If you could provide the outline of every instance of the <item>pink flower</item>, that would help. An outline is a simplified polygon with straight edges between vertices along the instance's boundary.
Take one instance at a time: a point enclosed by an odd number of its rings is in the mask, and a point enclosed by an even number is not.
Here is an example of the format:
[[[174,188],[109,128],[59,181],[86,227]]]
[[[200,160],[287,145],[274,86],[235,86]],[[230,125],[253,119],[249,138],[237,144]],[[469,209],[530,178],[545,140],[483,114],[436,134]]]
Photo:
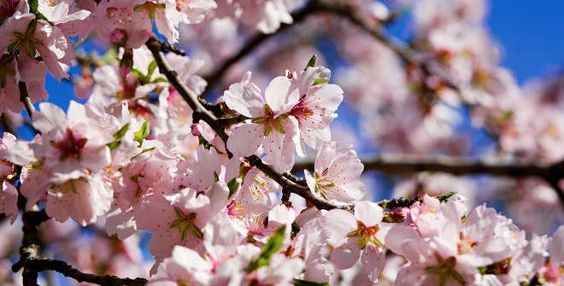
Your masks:
[[[407,258],[410,262],[399,271],[396,283],[408,283],[416,285],[426,285],[430,283],[446,283],[452,285],[463,283],[472,283],[479,280],[486,279],[490,281],[498,279],[512,281],[508,274],[513,260],[526,245],[524,234],[508,219],[498,214],[492,209],[482,206],[478,207],[466,216],[462,202],[456,198],[452,198],[446,203],[440,203],[437,199],[426,196],[422,204],[411,207],[413,224],[393,226],[386,236],[386,246],[391,250]]]
[[[132,206],[137,206],[142,202],[143,198],[152,194],[158,194],[163,195],[173,193],[174,179],[178,158],[169,155],[161,148],[157,147],[155,151],[147,152],[140,156],[135,156],[128,165],[120,168],[119,180],[114,185],[117,195],[116,199],[119,206],[122,210],[126,210]]]
[[[364,168],[355,151],[350,149],[338,149],[335,141],[321,145],[315,160],[315,166],[313,175],[307,170],[303,170],[309,189],[318,196],[326,200],[348,203],[361,199],[365,194],[366,187],[359,178]]]
[[[61,184],[51,186],[48,191],[46,210],[48,215],[61,222],[65,222],[69,217],[83,226],[95,222],[97,218],[105,215],[110,208],[113,196],[113,191],[107,181],[105,181],[101,174],[85,174],[81,178],[68,180]]]
[[[224,208],[226,203],[229,190],[225,184],[218,182],[213,187],[207,195],[191,189],[184,189],[174,195],[166,197],[159,195],[153,195],[149,197],[139,206],[134,209],[134,213],[135,219],[139,228],[150,231],[153,233],[149,249],[156,259],[156,266],[172,253],[172,250],[175,245],[182,245],[190,247],[195,247],[203,242],[204,234],[202,230],[210,220]],[[155,266],[151,272],[155,272]]]
[[[183,18],[182,22],[189,24],[199,23],[204,20],[205,16],[217,7],[216,1],[212,0],[176,0],[176,9],[180,11]]]
[[[179,25],[183,20],[184,18],[180,11],[178,10],[176,1],[172,0],[156,0],[152,1],[138,0],[135,5],[135,12],[142,12],[146,13],[149,19],[155,20],[158,31],[164,35],[170,43],[177,43],[179,38],[179,33],[178,29]]]
[[[173,70],[177,71],[179,79],[181,79],[186,85],[188,87],[197,94],[201,94],[205,89],[208,83],[202,78],[196,74],[204,67],[204,61],[197,59],[191,59],[187,56],[180,56],[173,53],[166,54],[166,58],[170,65]]]
[[[293,107],[289,114],[297,118],[300,126],[301,138],[304,143],[312,148],[317,149],[321,143],[330,142],[331,136],[329,126],[333,119],[337,117],[336,111],[343,99],[343,91],[339,86],[332,84],[327,84],[330,77],[330,72],[328,68],[321,67],[309,67],[304,71],[298,73],[294,72],[293,76],[295,83],[298,87],[300,96],[299,102]]]
[[[303,271],[304,267],[304,262],[299,258],[289,258],[282,254],[278,253],[272,257],[268,266],[259,268],[255,273],[250,273],[247,278],[250,284],[256,283],[259,285],[285,285],[287,286],[294,285],[293,279]]]
[[[261,145],[266,153],[265,160],[279,171],[289,171],[295,162],[294,150],[303,155],[299,142],[298,122],[294,117],[286,115],[299,100],[299,92],[287,77],[278,77],[272,80],[262,95],[258,87],[250,81],[250,73],[242,82],[231,85],[228,91],[224,93],[223,98],[228,107],[251,119],[251,122],[244,123],[233,128],[232,133],[227,142],[227,148],[237,156],[248,156],[256,152]]]
[[[42,134],[38,142],[31,145],[38,160],[42,162],[44,168],[53,173],[52,182],[60,183],[70,179],[76,179],[83,176],[85,168],[89,172],[97,172],[102,171],[111,164],[110,151],[107,144],[112,142],[113,137],[94,120],[89,118],[84,107],[76,102],[71,102],[68,112],[68,116],[58,107],[49,103],[41,103],[39,112],[33,116],[33,124]]]
[[[19,94],[18,83],[18,79],[19,75],[17,69],[16,61],[12,59],[12,57],[6,54],[0,56],[0,111],[8,110],[18,112],[22,109],[23,106],[19,100],[19,96],[14,96]]]
[[[92,21],[91,12],[89,11],[78,8],[74,2],[66,0],[59,0],[53,1],[41,0],[39,1],[38,9],[53,25],[57,27],[67,36],[78,36],[82,38],[88,34],[92,28]]]
[[[101,39],[105,41],[112,41],[116,44],[121,44],[129,48],[138,48],[142,46],[152,34],[152,28],[150,20],[146,12],[140,11],[135,11],[135,7],[138,1],[134,0],[103,0],[97,5],[94,15],[94,22],[96,31]]]
[[[17,217],[19,212],[17,204],[18,193],[16,188],[13,185],[6,181],[2,181],[2,189],[0,193],[0,213],[4,214],[10,218],[10,223],[14,223]]]
[[[36,161],[35,156],[33,152],[30,148],[28,142],[16,140],[18,139],[15,136],[8,132],[4,132],[3,136],[0,140],[0,158],[9,162],[16,165],[23,166],[27,166]]]
[[[385,256],[383,238],[379,232],[382,226],[383,213],[383,209],[375,203],[367,201],[361,201],[355,204],[355,211],[354,215],[347,211],[338,209],[331,210],[324,215],[324,223],[328,236],[328,242],[335,247],[331,255],[331,262],[339,269],[347,269],[353,267],[360,260],[362,266],[366,274],[371,281],[376,282],[380,273],[384,266]]]
[[[41,56],[42,62],[57,79],[69,77],[66,71],[71,63],[74,53],[70,44],[60,29],[51,25],[43,20],[37,20],[32,22],[35,18],[34,14],[16,12],[13,16],[7,19],[0,27],[0,33],[7,36],[0,41],[0,52],[6,52],[9,46],[11,52],[17,51],[22,55],[30,59],[35,59],[37,55]],[[23,80],[28,81],[24,76]]]
[[[268,210],[273,204],[273,200],[272,196],[276,191],[281,191],[281,187],[275,182],[255,167],[252,167],[247,173],[244,178],[240,189],[235,198],[236,202],[241,206],[243,212],[260,213]]]
[[[154,278],[147,284],[152,286],[167,285],[171,282],[175,284],[172,285],[189,285],[200,286],[209,285],[212,275],[211,271],[213,267],[212,263],[204,258],[197,252],[189,248],[181,246],[175,246],[172,252],[172,256],[163,261],[163,277]]]
[[[220,7],[219,9],[231,14],[242,22],[250,26],[256,26],[257,29],[264,33],[273,33],[279,28],[282,23],[289,24],[293,22],[292,16],[290,14],[290,10],[296,1],[272,0],[260,0],[256,1],[252,0],[233,1],[225,0],[217,1]]]
[[[330,281],[335,273],[334,265],[330,262],[331,254],[331,247],[328,243],[328,237],[322,216],[319,215],[308,219],[304,226],[300,226],[300,230],[292,242],[293,252],[293,256],[299,256],[303,258],[305,264],[304,273],[304,280],[322,283]],[[306,216],[303,212],[300,216]]]
[[[109,149],[106,145],[112,141],[112,136],[100,126],[98,121],[92,119],[83,106],[71,101],[67,116],[60,108],[49,103],[40,104],[40,110],[33,115],[33,126],[42,133],[30,145],[35,157],[34,163],[31,168],[24,173],[21,190],[23,195],[28,199],[26,208],[30,208],[40,200],[47,199],[46,210],[49,215],[62,222],[70,218],[83,225],[91,223],[108,211],[113,200],[113,191],[108,182],[105,172],[111,161]]]

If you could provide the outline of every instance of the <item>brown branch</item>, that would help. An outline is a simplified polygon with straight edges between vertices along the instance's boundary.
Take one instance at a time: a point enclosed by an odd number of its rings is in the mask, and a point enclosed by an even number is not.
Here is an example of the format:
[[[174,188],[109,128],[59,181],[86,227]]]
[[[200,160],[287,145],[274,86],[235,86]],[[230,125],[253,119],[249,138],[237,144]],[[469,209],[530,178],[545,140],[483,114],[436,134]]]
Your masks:
[[[165,75],[172,86],[176,89],[193,111],[193,121],[196,122],[202,120],[210,126],[222,140],[226,144],[228,137],[224,129],[224,126],[219,123],[220,119],[216,118],[199,100],[198,96],[185,85],[178,77],[176,71],[173,70],[167,62],[162,53],[162,47],[159,41],[152,37],[147,41],[146,46],[148,47],[157,63],[160,72]],[[331,209],[339,207],[331,204],[316,197],[303,182],[298,182],[292,174],[281,174],[277,172],[270,166],[266,164],[257,156],[250,156],[244,159],[252,165],[256,167],[283,187],[302,197],[320,209]]]
[[[311,1],[302,8],[292,13],[293,22],[290,24],[282,24],[278,30],[274,33],[268,34],[262,33],[258,33],[250,37],[250,38],[240,49],[240,50],[220,64],[217,68],[208,75],[203,77],[208,82],[207,91],[212,90],[219,82],[230,68],[236,63],[250,54],[258,47],[269,39],[293,26],[294,25],[301,22],[314,13],[318,9],[316,1]]]
[[[86,282],[106,286],[142,286],[147,284],[147,280],[143,278],[137,278],[133,279],[129,278],[121,278],[111,275],[96,275],[82,272],[63,261],[57,260],[43,259],[39,258],[28,261],[25,266],[26,268],[36,272],[49,271],[55,271],[60,273],[67,277],[72,278],[79,282]]]
[[[38,273],[45,271],[55,271],[60,273],[67,277],[71,277],[79,282],[87,282],[102,285],[116,286],[121,285],[139,286],[147,284],[147,280],[142,278],[131,279],[129,278],[121,278],[109,275],[99,275],[84,273],[74,268],[65,262],[57,260],[46,259],[39,256],[39,252],[41,244],[38,231],[39,225],[49,219],[44,209],[40,211],[28,211],[24,212],[22,218],[23,224],[22,228],[23,234],[22,245],[19,250],[20,258],[12,267],[12,271],[16,272],[23,269],[23,284],[33,286],[37,285]]]
[[[449,173],[455,175],[474,175],[481,174],[516,178],[537,177],[545,180],[552,185],[564,206],[564,194],[561,188],[556,188],[557,184],[555,182],[564,178],[564,161],[550,165],[544,164],[520,162],[493,162],[481,160],[467,160],[459,158],[443,156],[432,158],[424,158],[416,156],[378,156],[363,158],[363,162],[365,170],[377,170],[386,173],[403,175],[421,172],[440,172]],[[305,160],[294,165],[293,172],[297,172],[307,169],[312,170],[314,166],[313,160]]]
[[[458,86],[454,83],[445,75],[440,73],[439,71],[433,70],[416,56],[416,52],[404,43],[386,34],[380,24],[372,25],[365,22],[363,18],[356,12],[354,7],[347,5],[331,3],[326,3],[320,0],[310,0],[304,7],[292,13],[293,23],[289,24],[282,24],[279,30],[271,34],[258,33],[250,38],[241,48],[241,49],[222,63],[212,72],[203,78],[208,82],[208,90],[211,90],[222,78],[233,65],[251,53],[262,44],[272,37],[315,14],[322,12],[329,13],[344,18],[370,35],[391,50],[395,52],[404,63],[411,66],[419,67],[426,77],[433,76],[439,77],[444,84],[450,88],[457,91],[459,90]],[[381,23],[382,25],[394,20],[389,19]]]
[[[553,166],[533,163],[511,162],[493,162],[482,160],[470,160],[454,157],[445,156],[433,157],[409,156],[400,155],[396,156],[384,155],[380,156],[365,157],[362,160],[365,170],[377,170],[386,173],[403,175],[421,172],[443,172],[455,175],[462,175],[485,174],[518,178],[534,176],[541,177],[546,177],[553,174],[552,168],[555,166],[562,167],[558,164]],[[305,169],[313,170],[314,160],[304,160],[295,164],[293,171],[301,171]]]

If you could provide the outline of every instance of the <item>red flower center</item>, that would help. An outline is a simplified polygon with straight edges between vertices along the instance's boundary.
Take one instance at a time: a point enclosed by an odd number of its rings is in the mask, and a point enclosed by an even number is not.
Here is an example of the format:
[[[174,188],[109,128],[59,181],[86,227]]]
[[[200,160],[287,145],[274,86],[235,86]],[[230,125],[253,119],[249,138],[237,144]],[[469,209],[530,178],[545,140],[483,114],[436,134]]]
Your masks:
[[[74,158],[80,160],[81,151],[85,145],[88,139],[75,135],[71,129],[67,127],[63,140],[56,142],[52,142],[53,146],[61,152],[59,158],[61,161],[69,158]]]

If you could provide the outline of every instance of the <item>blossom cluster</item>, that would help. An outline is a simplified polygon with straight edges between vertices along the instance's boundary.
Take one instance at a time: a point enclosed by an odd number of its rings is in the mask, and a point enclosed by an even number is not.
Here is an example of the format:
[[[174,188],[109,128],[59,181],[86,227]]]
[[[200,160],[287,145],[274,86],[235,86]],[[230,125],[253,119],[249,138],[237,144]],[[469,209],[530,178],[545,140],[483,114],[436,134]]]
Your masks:
[[[499,64],[498,51],[482,25],[485,9],[483,1],[458,0],[390,1],[389,5],[369,0],[310,2],[352,11],[370,28],[394,20],[393,9],[410,8],[416,34],[409,46],[420,52],[421,64],[352,25],[322,15],[306,21],[315,24],[273,46],[275,57],[261,51],[262,61],[253,68],[235,66],[213,104],[204,100],[216,83],[201,75],[213,64],[230,53],[242,34],[271,33],[294,21],[291,13],[310,4],[295,0],[83,0],[0,0],[0,108],[5,132],[0,140],[0,283],[22,284],[3,271],[21,237],[22,213],[44,211],[49,219],[38,230],[46,247],[82,270],[95,273],[147,278],[149,285],[560,285],[564,280],[564,226],[560,226],[552,236],[527,235],[515,222],[485,205],[472,208],[478,186],[466,179],[427,173],[396,185],[395,194],[409,199],[374,202],[363,177],[364,165],[334,123],[346,95],[350,97],[344,108],[356,108],[362,115],[361,127],[382,152],[467,155],[470,140],[457,134],[457,126],[463,120],[458,108],[466,107],[477,123],[498,135],[500,148],[508,157],[554,163],[564,159],[561,147],[562,79],[558,79],[521,89]],[[508,187],[518,202],[507,209],[518,207],[522,215],[559,204],[557,196],[544,184],[529,179]],[[37,111],[28,105],[47,98],[45,84],[48,74],[58,80],[70,78],[82,103],[71,101],[67,110],[48,102],[39,102]],[[335,72],[317,63],[311,41],[334,40],[336,52],[347,62]],[[19,112],[26,106],[33,137],[26,141],[10,130],[10,112]],[[75,51],[91,38],[106,49],[104,55],[77,56]],[[300,176],[291,173],[298,161],[313,157],[313,166]],[[138,247],[142,234],[151,234],[147,249],[153,260],[148,264]],[[182,38],[195,42],[187,56],[174,50]],[[327,29],[319,39],[313,36],[320,27]],[[536,116],[549,105],[550,116]],[[524,189],[540,190],[533,195],[522,195]],[[69,71],[78,61],[79,74]],[[160,51],[146,43],[160,42]]]
[[[140,229],[152,233],[149,250],[155,259],[150,286],[177,283],[201,285],[290,284],[297,280],[335,284],[345,270],[354,269],[356,279],[376,284],[387,264],[387,250],[403,257],[404,263],[398,265],[396,285],[462,283],[480,285],[486,281],[517,283],[540,277],[551,283],[560,281],[552,274],[561,267],[562,257],[547,257],[547,248],[561,248],[562,231],[558,231],[550,244],[546,236],[528,242],[521,231],[506,218],[483,206],[470,211],[464,207],[462,197],[454,197],[442,204],[439,199],[427,196],[412,206],[385,210],[376,203],[365,200],[365,186],[359,179],[364,167],[354,151],[331,140],[329,126],[343,97],[343,90],[330,82],[330,71],[323,67],[310,65],[300,72],[289,72],[273,79],[263,91],[252,82],[250,73],[223,93],[221,100],[239,122],[229,127],[229,137],[224,144],[207,124],[185,118],[190,108],[178,99],[178,92],[165,81],[152,80],[163,77],[146,58],[147,50],[134,50],[135,63],[123,81],[112,83],[104,78],[94,83],[90,100],[84,105],[72,101],[66,113],[51,103],[42,103],[31,119],[34,127],[39,133],[31,142],[18,140],[7,132],[2,140],[2,157],[7,167],[4,183],[2,211],[15,219],[18,214],[16,190],[9,180],[17,165],[23,167],[20,190],[27,200],[27,209],[32,209],[39,202],[44,202],[46,213],[61,223],[71,219],[84,226],[101,221],[107,233],[125,241]],[[303,156],[307,148],[318,150],[314,170],[304,172],[308,188],[314,196],[346,209],[320,210],[293,196],[283,201],[279,194],[282,187],[266,174],[249,163],[248,156],[257,155],[279,172],[292,170],[296,155]],[[108,77],[118,77],[119,68],[108,65],[99,69]],[[198,76],[189,74],[180,77],[189,86],[198,87]],[[147,91],[161,91],[156,101],[148,99]],[[346,210],[348,204],[354,204],[354,210]]]

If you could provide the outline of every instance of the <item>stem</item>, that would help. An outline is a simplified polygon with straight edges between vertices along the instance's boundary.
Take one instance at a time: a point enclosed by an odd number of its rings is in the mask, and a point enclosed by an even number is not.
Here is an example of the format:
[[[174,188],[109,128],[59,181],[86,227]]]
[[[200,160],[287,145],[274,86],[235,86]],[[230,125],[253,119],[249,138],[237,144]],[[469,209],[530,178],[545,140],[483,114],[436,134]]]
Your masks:
[[[18,85],[20,93],[20,100],[22,104],[24,104],[26,110],[31,119],[35,111],[35,109],[29,96],[29,95],[26,83],[22,81],[19,81]]]

